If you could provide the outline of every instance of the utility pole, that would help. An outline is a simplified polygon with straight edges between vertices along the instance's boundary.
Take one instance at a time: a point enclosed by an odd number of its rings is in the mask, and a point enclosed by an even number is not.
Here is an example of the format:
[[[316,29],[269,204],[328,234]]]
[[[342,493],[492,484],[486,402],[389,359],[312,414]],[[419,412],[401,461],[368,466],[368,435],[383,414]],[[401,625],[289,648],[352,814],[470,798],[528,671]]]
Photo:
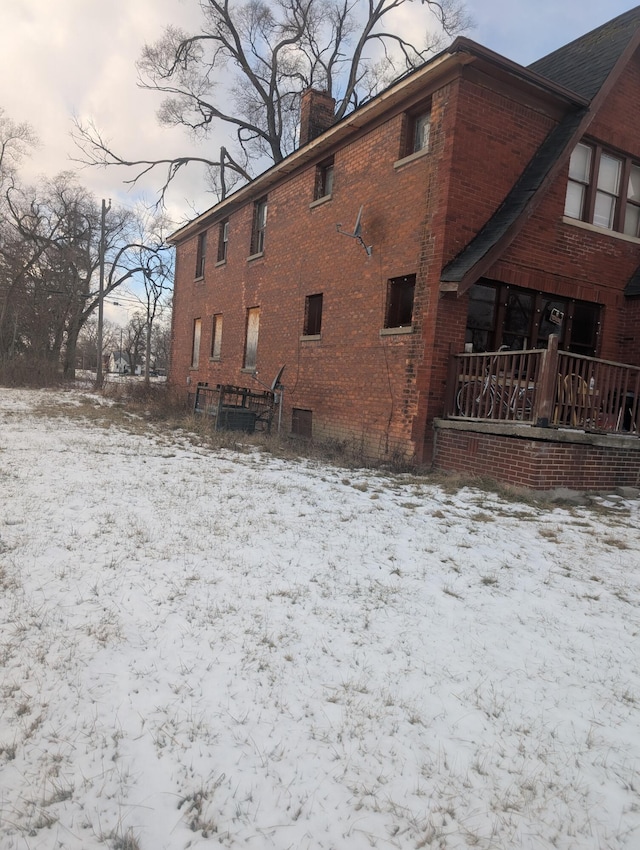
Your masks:
[[[97,345],[97,362],[96,387],[101,388],[103,384],[103,317],[104,295],[104,276],[105,254],[105,234],[106,214],[112,205],[110,199],[107,207],[106,201],[102,198],[101,223],[99,257],[99,289],[98,312]]]

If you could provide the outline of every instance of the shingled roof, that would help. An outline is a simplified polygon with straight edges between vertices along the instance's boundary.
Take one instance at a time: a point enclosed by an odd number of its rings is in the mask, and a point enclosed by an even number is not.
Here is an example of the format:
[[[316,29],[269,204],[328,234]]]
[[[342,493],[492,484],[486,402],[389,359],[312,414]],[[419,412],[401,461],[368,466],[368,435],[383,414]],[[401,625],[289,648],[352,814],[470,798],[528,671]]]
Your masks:
[[[458,294],[463,294],[487,269],[518,233],[543,193],[544,187],[556,173],[563,161],[563,153],[567,157],[597,111],[607,81],[612,82],[625,64],[625,54],[636,46],[640,38],[640,5],[530,65],[530,70],[572,91],[590,102],[590,108],[570,111],[544,141],[498,209],[462,251],[443,268],[441,275],[441,282],[457,285]]]
[[[634,8],[581,37],[527,66],[532,70],[558,83],[590,100],[596,95],[603,85],[640,25],[640,6]]]

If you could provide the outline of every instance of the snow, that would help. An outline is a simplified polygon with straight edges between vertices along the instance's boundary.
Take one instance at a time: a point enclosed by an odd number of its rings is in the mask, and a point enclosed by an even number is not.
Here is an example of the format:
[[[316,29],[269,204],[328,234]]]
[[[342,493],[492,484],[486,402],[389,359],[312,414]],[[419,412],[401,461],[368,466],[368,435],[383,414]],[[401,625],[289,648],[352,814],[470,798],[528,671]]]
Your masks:
[[[0,396],[0,849],[141,850],[225,847],[288,850],[367,850],[371,848],[526,848],[636,848],[640,846],[640,586],[639,501],[611,495],[577,506],[514,501],[470,486],[457,490],[417,478],[341,469],[308,460],[280,460],[260,450],[211,450],[184,432],[169,432],[138,421],[130,430],[100,420],[106,401],[88,394],[1,389]]]

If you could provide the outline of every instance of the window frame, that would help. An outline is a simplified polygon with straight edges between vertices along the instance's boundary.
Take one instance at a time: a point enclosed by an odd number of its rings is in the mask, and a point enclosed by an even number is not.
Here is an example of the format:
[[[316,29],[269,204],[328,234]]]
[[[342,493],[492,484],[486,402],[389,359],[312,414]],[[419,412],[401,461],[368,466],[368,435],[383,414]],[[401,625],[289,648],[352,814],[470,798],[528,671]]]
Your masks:
[[[210,354],[210,359],[216,361],[221,360],[221,350],[223,327],[223,313],[218,313],[213,315],[212,320],[212,328]]]
[[[197,238],[196,255],[195,279],[199,280],[204,277],[206,262],[207,240],[207,230],[206,230],[198,234]]]
[[[243,359],[243,371],[255,372],[257,365],[258,343],[259,339],[260,309],[259,305],[247,309],[246,313],[245,332],[245,339]]]
[[[192,338],[192,348],[190,369],[199,369],[202,328],[202,321],[200,317],[193,319]]]
[[[409,147],[408,154],[428,151],[430,147],[431,127],[431,105],[427,109],[413,112],[410,116],[409,133],[408,137]],[[419,137],[419,131],[422,124],[423,129]],[[426,132],[425,134],[424,127],[426,127]]]
[[[303,337],[319,337],[321,334],[323,306],[323,293],[317,293],[305,296],[305,308],[303,326]]]
[[[334,158],[332,157],[319,164],[316,168],[316,175],[314,191],[314,200],[320,200],[332,197],[335,174],[335,165]]]
[[[627,211],[630,206],[635,210],[640,210],[640,198],[631,202],[629,198],[630,179],[634,168],[640,169],[640,161],[631,156],[607,147],[595,141],[582,139],[572,151],[569,167],[565,197],[564,218],[569,221],[580,221],[592,226],[603,232],[618,233],[634,238],[640,237],[640,214],[636,213],[638,223],[635,234],[627,232]],[[589,173],[584,180],[571,175],[571,161],[575,153],[581,147],[590,150]],[[619,163],[618,184],[614,190],[601,186],[602,165],[606,159]],[[610,227],[596,220],[596,206],[599,198],[611,199],[613,206]],[[571,186],[581,186],[584,193],[579,217],[571,214],[567,210]]]
[[[414,318],[416,273],[394,277],[387,280],[383,330],[393,330],[412,329]],[[407,295],[409,289],[411,293],[410,304]]]
[[[559,294],[518,287],[506,283],[483,279],[471,288],[468,299],[465,340],[477,352],[498,350],[501,345],[508,345],[514,350],[545,348],[551,333],[557,334],[562,347],[574,353],[596,357],[599,349],[604,312],[604,305]],[[513,321],[512,316],[518,309],[518,299],[529,299],[529,304],[523,304],[522,317],[526,317],[526,322]],[[584,331],[590,322],[592,326],[589,341],[585,339]],[[477,305],[472,316],[471,304]]]
[[[225,219],[219,223],[217,262],[222,263],[226,262],[227,258],[229,231],[229,219]]]
[[[264,253],[266,228],[268,211],[268,201],[266,195],[254,202],[253,213],[253,218],[250,251],[250,256],[260,255]]]

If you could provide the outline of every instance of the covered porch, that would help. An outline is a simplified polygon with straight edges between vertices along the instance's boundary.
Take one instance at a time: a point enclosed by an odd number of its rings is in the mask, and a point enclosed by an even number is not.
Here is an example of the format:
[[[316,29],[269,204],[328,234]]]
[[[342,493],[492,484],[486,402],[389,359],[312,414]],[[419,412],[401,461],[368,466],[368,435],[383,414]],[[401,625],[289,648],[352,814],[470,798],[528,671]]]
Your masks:
[[[605,360],[560,350],[557,336],[551,335],[546,349],[451,354],[444,417],[434,421],[435,437],[434,468],[490,477],[509,483],[536,489],[566,488],[589,490],[605,490],[623,486],[640,487],[640,367]]]
[[[449,419],[459,418],[485,422],[517,422],[545,428],[573,429],[588,432],[638,435],[640,428],[640,367],[608,361],[560,350],[557,336],[551,335],[546,349],[451,354],[445,416]]]

